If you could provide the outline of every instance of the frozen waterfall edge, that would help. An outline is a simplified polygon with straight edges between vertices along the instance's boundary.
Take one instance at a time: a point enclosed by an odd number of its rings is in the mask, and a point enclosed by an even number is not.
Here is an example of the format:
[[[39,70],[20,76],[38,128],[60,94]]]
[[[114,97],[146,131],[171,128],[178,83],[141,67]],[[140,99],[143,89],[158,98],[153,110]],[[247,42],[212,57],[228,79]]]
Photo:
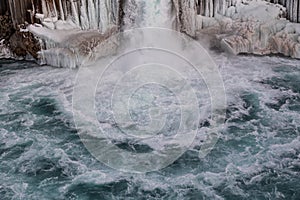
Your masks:
[[[100,47],[102,42],[112,34],[117,33],[125,29],[137,27],[138,21],[137,15],[141,0],[80,0],[76,1],[64,0],[5,0],[0,3],[0,22],[3,27],[0,31],[0,57],[18,58],[22,57],[39,59],[40,63],[60,67],[80,67],[84,61],[107,55],[108,51],[95,55],[94,50]],[[300,22],[300,8],[298,0],[261,1],[239,0],[232,1],[228,0],[168,0],[155,6],[169,16],[169,28],[182,32],[194,38],[198,38],[203,34],[213,35],[211,42],[219,48],[234,54],[247,53],[262,55],[279,54],[300,59],[300,24],[294,22]],[[156,21],[152,21],[146,25],[155,25]],[[148,15],[154,12],[154,10],[149,10]]]

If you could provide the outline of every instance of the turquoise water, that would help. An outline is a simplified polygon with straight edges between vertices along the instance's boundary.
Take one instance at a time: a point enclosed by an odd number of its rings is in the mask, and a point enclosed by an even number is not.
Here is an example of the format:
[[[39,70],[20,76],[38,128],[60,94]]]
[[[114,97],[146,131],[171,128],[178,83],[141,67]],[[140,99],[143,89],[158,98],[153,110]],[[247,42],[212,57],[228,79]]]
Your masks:
[[[223,77],[226,90],[228,105],[226,113],[226,119],[220,139],[211,153],[203,159],[198,158],[198,151],[201,144],[197,139],[194,145],[178,160],[168,167],[159,171],[143,174],[122,173],[105,166],[91,156],[81,142],[74,125],[71,111],[72,88],[76,74],[76,70],[40,67],[31,62],[4,60],[0,61],[0,199],[231,199],[300,199],[300,61],[274,57],[257,57],[247,56],[235,57],[228,59],[222,55],[218,55],[216,59]],[[199,128],[206,128],[209,123],[201,123]]]

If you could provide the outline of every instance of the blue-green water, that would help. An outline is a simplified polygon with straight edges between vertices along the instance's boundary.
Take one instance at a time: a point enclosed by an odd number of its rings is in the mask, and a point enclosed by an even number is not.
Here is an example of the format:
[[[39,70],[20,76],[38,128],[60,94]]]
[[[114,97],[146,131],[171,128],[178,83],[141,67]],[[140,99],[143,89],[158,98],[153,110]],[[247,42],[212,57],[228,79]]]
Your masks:
[[[72,88],[76,74],[75,70],[46,67],[39,67],[33,63],[20,61],[0,60],[0,199],[188,199],[300,199],[300,61],[274,57],[238,57],[227,59],[222,55],[215,58],[220,67],[226,90],[228,105],[225,124],[220,139],[212,152],[202,160],[198,156],[198,151],[200,144],[196,142],[181,158],[168,167],[159,171],[145,174],[133,174],[120,172],[106,167],[90,155],[81,142],[78,136],[73,122],[71,110]]]

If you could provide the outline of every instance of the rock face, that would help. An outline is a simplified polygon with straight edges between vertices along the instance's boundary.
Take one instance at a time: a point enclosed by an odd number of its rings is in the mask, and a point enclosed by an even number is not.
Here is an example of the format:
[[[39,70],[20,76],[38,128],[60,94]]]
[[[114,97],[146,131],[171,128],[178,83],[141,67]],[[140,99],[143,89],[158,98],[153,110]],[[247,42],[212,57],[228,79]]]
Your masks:
[[[8,48],[9,40],[9,39],[14,32],[14,31],[11,19],[7,12],[4,10],[3,12],[7,14],[1,15],[0,16],[0,58],[8,58],[13,57],[13,55],[12,51]]]
[[[32,1],[30,0],[4,0],[8,2],[9,11],[13,22],[14,27],[16,30],[19,24],[23,24],[25,21],[30,22],[31,22],[30,14],[30,10],[32,10]]]
[[[8,42],[9,39],[11,35],[12,35],[14,31],[11,19],[11,17],[7,14],[3,15],[0,15],[0,38],[3,39],[4,39],[5,43]]]
[[[41,49],[41,47],[40,43],[35,37],[33,34],[27,31],[22,31],[22,29],[18,29],[20,30],[15,31],[9,40],[9,47],[14,54],[19,57],[26,57],[27,55],[31,55],[33,58],[38,59],[38,53]]]
[[[40,51],[40,44],[38,40],[34,37],[32,33],[25,31],[21,27],[17,27],[17,29],[15,29],[10,15],[8,15],[7,10],[5,15],[0,15],[0,57],[26,57],[24,56],[30,55],[35,58],[36,58],[37,60],[38,56],[37,52]]]
[[[161,26],[178,30],[193,37],[197,37],[197,32],[205,30],[216,35],[218,45],[234,54],[245,53],[263,54],[276,53],[281,53],[288,56],[299,58],[299,26],[284,19],[286,17],[292,22],[300,22],[300,0],[267,0],[270,2],[259,0],[163,0],[159,1],[137,0],[0,0],[0,24],[0,51],[3,55],[9,50],[11,55],[25,56],[29,54],[35,58],[38,57],[46,63],[58,66],[68,66],[75,67],[80,65],[82,56],[95,57],[94,51],[108,35],[126,29],[141,26]],[[78,42],[70,42],[67,38],[72,38]],[[33,24],[28,28],[21,24]],[[69,59],[63,59],[65,54]],[[32,33],[39,38],[35,38]]]
[[[4,15],[9,12],[7,11],[9,10],[8,7],[8,1],[0,1],[0,15]]]
[[[44,0],[7,0],[1,1],[0,10],[3,13],[9,13],[10,21],[10,27],[12,27],[12,32],[6,34],[0,37],[6,40],[0,42],[0,51],[5,53],[16,56],[20,56],[24,57],[30,55],[35,58],[39,58],[44,63],[56,66],[71,67],[75,67],[79,66],[84,55],[88,57],[94,56],[93,52],[98,44],[106,38],[108,33],[116,32],[116,28],[123,20],[118,18],[123,16],[118,8],[124,2],[120,0]],[[31,28],[27,28],[28,24],[33,24]],[[11,53],[7,53],[8,49]]]

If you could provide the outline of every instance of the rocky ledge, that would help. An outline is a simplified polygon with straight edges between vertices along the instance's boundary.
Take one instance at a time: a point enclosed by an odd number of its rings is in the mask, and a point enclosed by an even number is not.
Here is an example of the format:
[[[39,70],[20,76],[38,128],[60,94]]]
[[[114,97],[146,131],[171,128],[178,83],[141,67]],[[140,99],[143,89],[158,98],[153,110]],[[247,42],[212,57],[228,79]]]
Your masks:
[[[4,15],[0,15],[0,59],[1,57],[8,58],[26,58],[24,57],[37,59],[38,57],[38,53],[41,49],[41,47],[40,43],[35,37],[32,33],[28,32],[24,24],[23,26],[21,25],[16,28],[13,25],[13,24],[9,14],[8,16],[8,13]]]

